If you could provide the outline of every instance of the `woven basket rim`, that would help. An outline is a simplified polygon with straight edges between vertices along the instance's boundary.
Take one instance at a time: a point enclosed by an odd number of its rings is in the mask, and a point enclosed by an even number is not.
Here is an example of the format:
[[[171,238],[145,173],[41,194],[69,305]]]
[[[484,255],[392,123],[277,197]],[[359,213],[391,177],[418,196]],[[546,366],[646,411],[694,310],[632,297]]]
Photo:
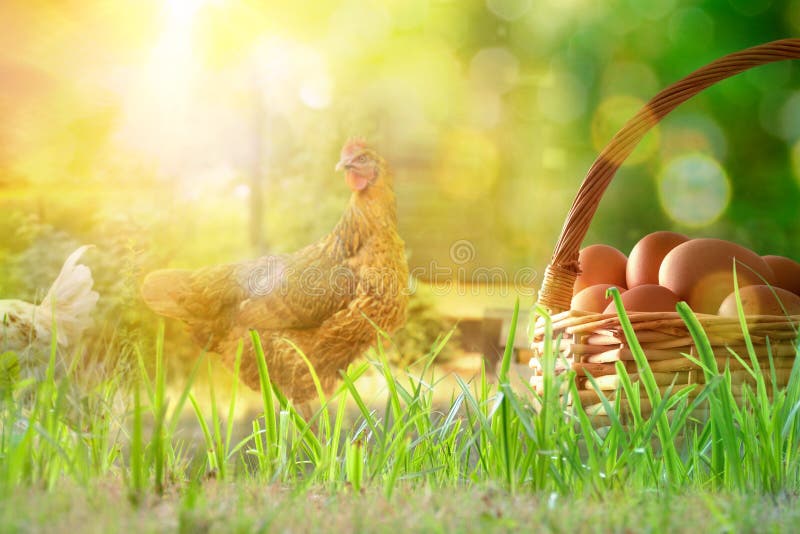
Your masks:
[[[582,329],[597,328],[608,325],[621,325],[618,313],[596,313],[577,310],[568,310],[551,316],[550,319],[553,330],[558,330],[578,327]],[[800,331],[800,314],[795,315],[744,315],[748,326],[770,326],[791,327]],[[684,325],[682,317],[676,312],[625,312],[634,327],[640,323],[648,323],[656,321],[674,322],[678,325]],[[729,326],[741,329],[741,324],[738,317],[723,316],[711,314],[694,313],[703,326]],[[543,335],[545,329],[545,324],[538,320],[533,331],[535,336]]]

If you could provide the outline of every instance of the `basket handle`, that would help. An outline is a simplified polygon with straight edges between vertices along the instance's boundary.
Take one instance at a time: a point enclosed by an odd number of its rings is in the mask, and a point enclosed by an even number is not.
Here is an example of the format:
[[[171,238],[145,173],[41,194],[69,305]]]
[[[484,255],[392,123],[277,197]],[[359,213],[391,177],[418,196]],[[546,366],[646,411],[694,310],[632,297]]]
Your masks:
[[[553,313],[569,310],[575,280],[579,272],[578,255],[580,247],[603,194],[618,169],[648,131],[673,109],[703,90],[720,81],[756,66],[782,60],[800,58],[800,39],[783,39],[760,45],[727,55],[697,70],[661,91],[640,109],[615,135],[593,163],[581,185],[567,217],[550,263],[545,270],[543,281],[538,297],[538,303]]]

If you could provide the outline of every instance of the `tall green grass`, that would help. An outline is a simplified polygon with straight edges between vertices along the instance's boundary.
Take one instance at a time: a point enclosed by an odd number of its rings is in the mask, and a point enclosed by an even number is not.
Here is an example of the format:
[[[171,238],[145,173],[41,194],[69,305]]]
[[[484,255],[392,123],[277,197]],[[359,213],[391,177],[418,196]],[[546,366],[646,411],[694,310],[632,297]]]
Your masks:
[[[698,349],[698,358],[690,358],[705,372],[707,385],[695,398],[688,389],[660,392],[617,294],[613,293],[623,328],[639,368],[636,381],[619,365],[620,386],[613,398],[600,394],[606,420],[568,402],[568,394],[577,395],[573,372],[556,374],[559,339],[552,339],[551,321],[543,309],[534,309],[548,332],[542,361],[544,376],[542,393],[512,386],[512,350],[509,342],[496,380],[490,380],[485,368],[471,383],[456,375],[457,388],[447,403],[437,402],[434,393],[444,377],[435,375],[435,359],[450,337],[444,334],[415,371],[391,369],[382,345],[387,335],[376,330],[377,344],[366,361],[352,365],[342,376],[340,387],[326,396],[306,355],[296,350],[310,370],[320,398],[313,408],[294,405],[272,381],[258,334],[245,341],[254,345],[261,385],[261,416],[246,424],[249,430],[235,441],[234,420],[239,384],[236,378],[226,406],[221,403],[211,381],[208,396],[211,411],[204,413],[193,389],[195,379],[210,363],[202,354],[175,400],[168,395],[162,324],[152,348],[145,342],[137,349],[137,387],[126,388],[118,377],[89,392],[76,392],[69,373],[62,379],[55,376],[56,348],[53,344],[47,376],[39,383],[19,383],[5,392],[0,411],[0,495],[28,485],[52,489],[66,479],[84,486],[112,477],[123,482],[134,504],[146,496],[181,490],[187,503],[195,501],[197,489],[209,475],[228,482],[278,483],[299,492],[311,487],[346,492],[378,487],[389,499],[399,488],[424,487],[443,489],[490,485],[514,492],[550,492],[599,496],[608,492],[710,490],[771,493],[800,491],[800,371],[795,363],[788,388],[772,388],[774,368],[761,370],[749,340],[744,315],[739,314],[749,354],[730,354],[750,371],[756,385],[744,388],[744,402],[736,403],[729,368],[719,369],[701,325],[688,306],[678,307]],[[385,404],[376,406],[358,390],[358,379],[372,368],[386,382]],[[204,442],[198,447],[182,439],[178,422],[188,401]],[[238,371],[244,348],[240,344],[234,363]],[[147,370],[146,360],[156,362],[153,377]],[[640,398],[647,399],[653,411],[644,411]],[[76,405],[72,400],[76,394],[84,400]]]

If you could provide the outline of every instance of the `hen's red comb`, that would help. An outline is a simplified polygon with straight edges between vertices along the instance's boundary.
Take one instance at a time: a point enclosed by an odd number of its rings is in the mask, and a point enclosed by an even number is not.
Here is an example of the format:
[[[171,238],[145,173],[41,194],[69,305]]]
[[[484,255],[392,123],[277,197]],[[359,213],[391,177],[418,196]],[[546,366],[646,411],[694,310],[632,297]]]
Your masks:
[[[342,150],[342,154],[351,154],[357,151],[369,148],[369,145],[365,139],[360,137],[355,137],[348,140],[345,144]]]

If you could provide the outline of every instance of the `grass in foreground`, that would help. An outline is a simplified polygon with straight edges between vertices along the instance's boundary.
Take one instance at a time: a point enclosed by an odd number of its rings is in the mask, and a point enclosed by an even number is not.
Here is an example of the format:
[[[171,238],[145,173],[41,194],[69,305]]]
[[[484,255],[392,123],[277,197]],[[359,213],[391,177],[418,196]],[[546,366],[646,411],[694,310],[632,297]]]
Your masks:
[[[295,519],[302,530],[314,520],[331,531],[333,518],[376,529],[390,521],[410,525],[416,516],[422,525],[454,519],[453,529],[474,530],[480,525],[502,529],[538,522],[551,530],[587,530],[671,524],[675,513],[700,517],[711,529],[728,521],[745,530],[752,528],[740,511],[767,516],[781,530],[784,508],[800,488],[800,367],[795,363],[788,388],[767,392],[768,370],[759,369],[753,355],[734,356],[753,373],[754,388],[745,388],[744,403],[736,404],[728,369],[720,370],[708,351],[708,339],[690,309],[678,308],[695,341],[708,386],[693,400],[687,390],[661,395],[623,311],[621,320],[639,367],[640,382],[633,383],[620,365],[622,395],[605,402],[610,424],[602,428],[579,406],[569,407],[562,392],[575,387],[569,374],[554,374],[558,340],[544,350],[544,394],[513,391],[508,378],[511,354],[506,352],[497,385],[483,375],[473,384],[458,380],[460,390],[443,411],[435,407],[432,394],[438,383],[422,380],[447,336],[433,348],[421,373],[393,376],[380,342],[372,360],[348,369],[338,390],[328,398],[319,387],[320,407],[308,416],[291,404],[272,383],[256,335],[252,340],[259,354],[263,415],[252,422],[252,432],[237,442],[232,431],[237,384],[227,405],[220,405],[210,389],[210,413],[204,413],[192,392],[193,379],[208,366],[200,357],[178,399],[167,398],[162,329],[155,343],[155,377],[145,372],[146,352],[139,350],[141,386],[127,391],[117,382],[106,382],[91,391],[75,392],[69,380],[57,380],[52,371],[27,394],[6,386],[0,416],[0,500],[3,504],[3,525],[35,525],[61,515],[68,524],[77,501],[86,501],[86,515],[100,504],[126,500],[120,521],[141,521],[155,529],[192,520],[211,525],[237,516],[248,531]],[[354,383],[371,366],[383,374],[389,391],[383,410],[369,409]],[[186,403],[192,404],[205,443],[198,455],[177,431],[178,417]],[[414,513],[394,514],[374,512],[389,502]],[[345,405],[352,401],[359,409],[355,422],[345,422]],[[641,387],[654,410],[645,418],[639,400]],[[12,504],[25,496],[33,503],[29,509]],[[707,408],[708,418],[696,419],[697,408]],[[126,400],[124,410],[114,409],[120,396]],[[35,399],[26,405],[17,401],[22,395]],[[164,524],[148,519],[163,513]],[[220,522],[222,531],[235,524]]]

